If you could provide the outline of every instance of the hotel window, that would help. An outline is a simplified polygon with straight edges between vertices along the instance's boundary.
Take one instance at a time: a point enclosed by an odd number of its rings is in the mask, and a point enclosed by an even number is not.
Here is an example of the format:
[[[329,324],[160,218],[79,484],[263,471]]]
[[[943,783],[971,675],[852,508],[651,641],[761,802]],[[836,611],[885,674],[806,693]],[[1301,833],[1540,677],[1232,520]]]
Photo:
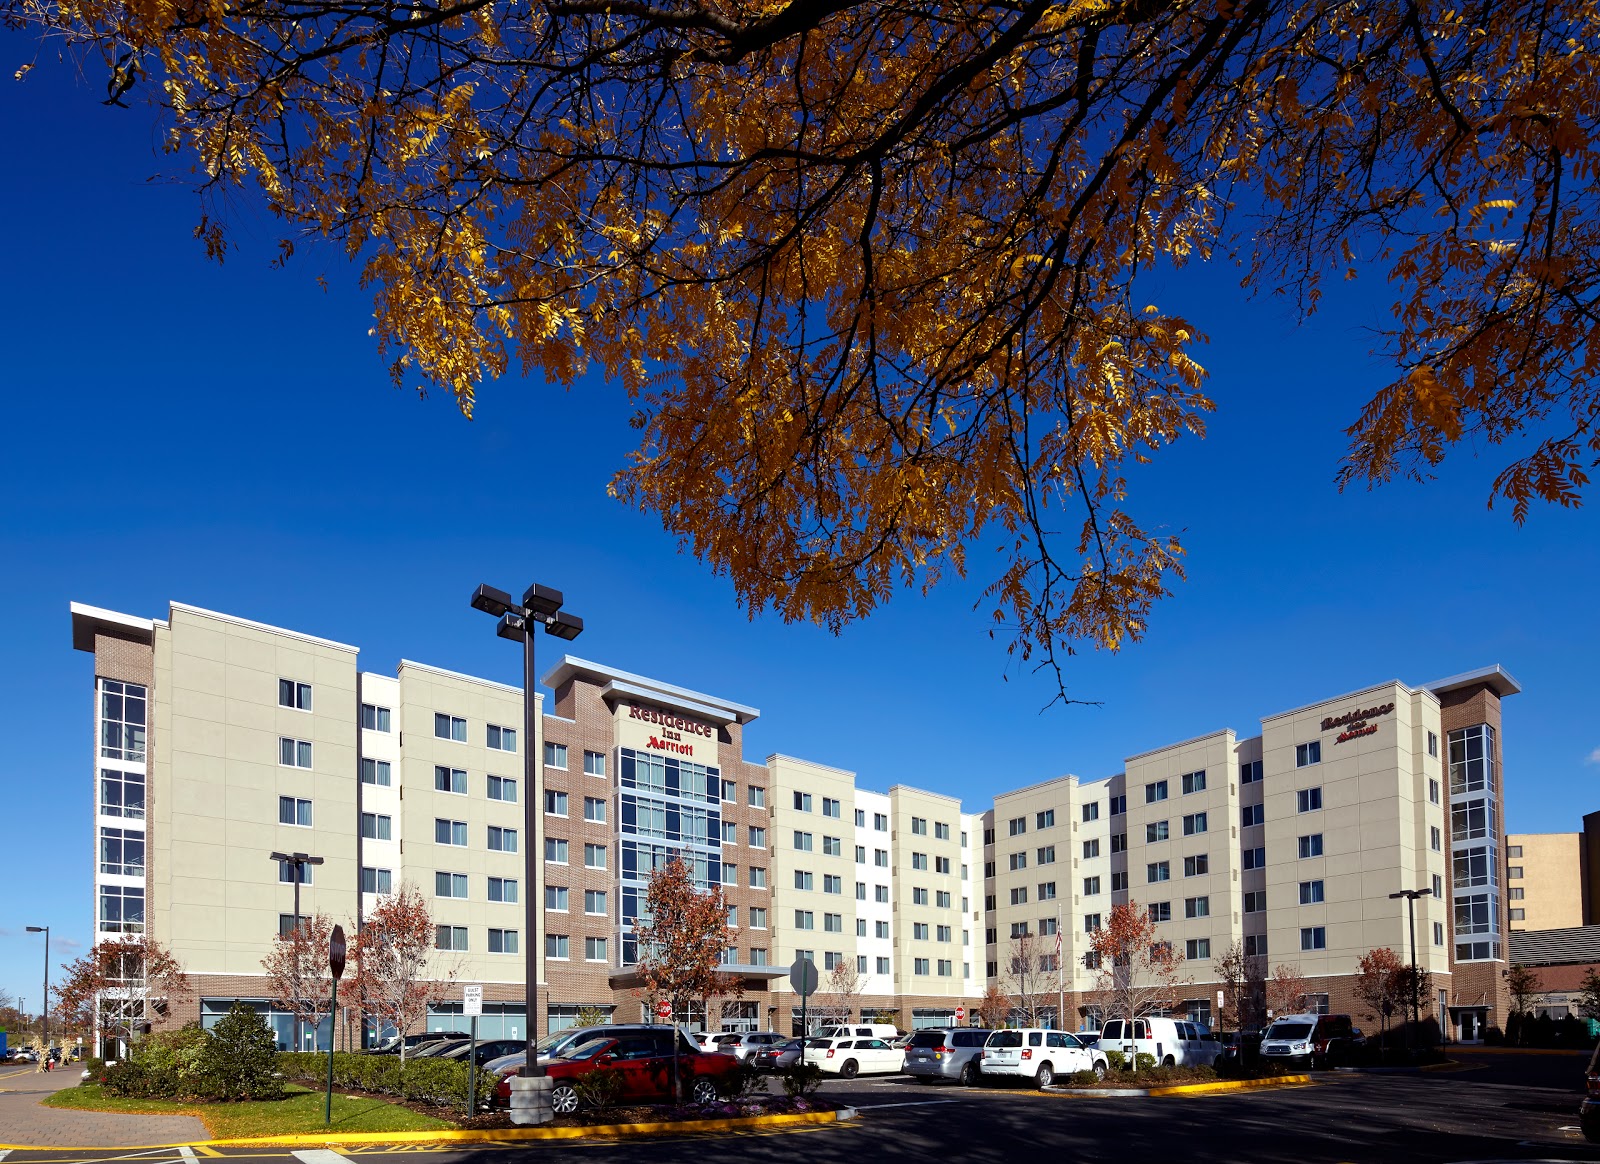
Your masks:
[[[1520,921],[1525,920],[1525,908],[1513,908],[1508,910],[1508,919],[1511,921]]]
[[[376,731],[384,733],[391,733],[391,709],[370,704],[361,704],[361,725],[363,729]]]
[[[1440,804],[1440,782],[1436,779],[1429,778],[1428,783],[1428,794],[1429,802],[1435,805]]]
[[[1013,940],[1029,936],[1029,926],[1027,922],[1011,922],[1010,936]]]
[[[926,923],[917,922],[913,924],[913,940],[921,941],[925,941],[929,940],[930,932],[930,926]]]
[[[1126,851],[1128,847],[1127,833],[1113,833],[1110,838],[1110,850],[1112,854]]]
[[[1054,809],[1036,812],[1036,828],[1041,830],[1047,828],[1054,827]]]
[[[602,778],[606,776],[606,756],[602,753],[585,750],[584,755],[584,770],[585,774]]]
[[[867,955],[857,955],[856,960],[856,969],[858,974],[864,975],[868,973],[869,961]]]
[[[798,791],[794,791],[792,795],[793,797],[793,808],[797,811],[812,812],[812,794]]]
[[[842,810],[841,802],[837,799],[826,797],[822,797],[822,814],[826,817],[840,818]]]
[[[1427,753],[1430,757],[1438,757],[1438,735],[1431,730],[1426,733]]]
[[[312,804],[311,800],[280,796],[278,800],[279,804],[279,823],[300,827],[312,827]]]
[[[1495,815],[1493,802],[1486,798],[1477,798],[1453,806],[1451,815],[1452,821],[1452,840],[1459,841],[1469,839],[1493,837],[1495,833]]]
[[[874,849],[874,866],[886,868],[889,866],[889,855],[887,850]]]
[[[586,843],[584,847],[584,862],[585,868],[603,870],[607,868],[607,851],[605,845]]]
[[[764,907],[751,907],[749,910],[750,928],[755,929],[765,929],[767,926],[767,909]]]
[[[938,960],[938,975],[947,977],[952,976],[953,972],[952,960]]]
[[[366,893],[378,893],[387,894],[392,891],[392,871],[386,868],[362,867],[361,872],[361,892]]]
[[[1025,816],[1024,817],[1012,818],[1008,821],[1008,835],[1014,836],[1025,834],[1027,830],[1027,824]]]
[[[1452,795],[1496,788],[1496,783],[1493,756],[1494,730],[1487,723],[1449,732],[1448,739],[1450,782]]]
[[[516,879],[489,877],[487,881],[487,900],[491,902],[508,903],[515,903],[519,901],[519,884]]]
[[[738,804],[738,787],[735,782],[727,780],[721,780],[720,798],[724,803]],[[725,951],[725,954],[729,954],[733,951]]]
[[[1210,940],[1206,938],[1199,939],[1188,939],[1186,943],[1186,958],[1189,960],[1210,959]]]
[[[1166,861],[1147,863],[1147,882],[1152,883],[1170,880],[1170,863]]]
[[[924,958],[916,958],[914,961],[914,976],[927,976],[930,972],[930,959]]]
[[[596,823],[605,823],[607,815],[607,802],[601,798],[584,797],[584,819],[589,822]],[[737,826],[727,822],[732,828],[734,834],[730,837],[728,828],[723,829],[723,839],[730,843],[736,842]]]
[[[1027,869],[1027,857],[1025,852],[1017,852],[1009,855],[1008,862],[1010,872]],[[926,858],[920,854],[913,854],[913,868],[926,868]],[[921,856],[922,864],[918,865],[917,860]]]
[[[814,930],[814,912],[805,910],[796,910],[794,914],[794,924],[796,929],[805,931]]]
[[[1100,854],[1100,843],[1098,838],[1082,841],[1083,859],[1090,859],[1097,858]]]
[[[1321,950],[1326,948],[1326,932],[1325,927],[1318,926],[1301,928],[1301,947],[1302,951]]]
[[[1507,874],[1509,879],[1519,880],[1523,878],[1523,866],[1517,865],[1508,866]]]
[[[927,906],[929,903],[928,889],[920,887],[913,887],[913,904],[919,906]]]
[[[1028,892],[1026,887],[1015,887],[1010,892],[1010,904],[1015,905],[1026,904],[1028,900]]]
[[[1101,891],[1101,879],[1098,875],[1091,877],[1087,877],[1083,879],[1083,896],[1089,896],[1098,895]]]
[[[443,898],[452,898],[467,899],[469,895],[467,873],[436,872],[436,883],[435,896]]]
[[[1185,877],[1204,875],[1209,872],[1209,863],[1208,854],[1185,856]]]
[[[755,848],[765,848],[767,831],[765,827],[757,826],[748,826],[748,846]]]
[[[876,972],[881,975],[888,975],[891,971],[890,962],[890,958],[882,956],[875,958]]]
[[[874,902],[886,905],[889,901],[889,887],[886,885],[876,884],[874,887]]]
[[[1112,871],[1110,878],[1110,888],[1112,892],[1125,891],[1129,889],[1129,876],[1127,870],[1121,871]]]
[[[567,817],[569,800],[567,793],[553,790],[546,790],[544,794],[544,810],[546,814],[559,817]]]
[[[517,751],[516,740],[516,729],[489,724],[486,727],[486,745],[488,749],[512,752]]]
[[[1055,847],[1052,845],[1038,848],[1036,855],[1038,864],[1042,866],[1055,863]]]
[[[984,875],[986,879],[991,878],[995,875],[995,863],[991,861],[986,861],[984,865]]]
[[[855,894],[856,900],[865,902],[867,899],[867,883],[859,881],[855,883]]]
[[[1171,902],[1155,902],[1148,905],[1148,915],[1151,922],[1156,923],[1167,922],[1171,920]]]
[[[1264,807],[1261,803],[1254,805],[1246,805],[1241,807],[1241,827],[1249,827],[1264,824]]]
[[[1321,757],[1320,741],[1314,741],[1296,746],[1296,768],[1305,767],[1320,763]]]
[[[1254,957],[1266,957],[1268,952],[1266,935],[1245,935],[1243,942],[1244,955]]]
[[[1496,882],[1495,846],[1489,845],[1474,848],[1453,854],[1453,882],[1456,889],[1478,886],[1493,886]]]
[[[434,720],[434,734],[436,738],[461,742],[467,742],[467,722],[464,718],[451,716],[443,713],[435,713]]]
[[[1324,882],[1320,880],[1299,882],[1299,900],[1301,905],[1315,904],[1324,902]]]
[[[935,839],[949,841],[951,838],[951,829],[948,823],[940,822],[935,822]]]
[[[145,819],[145,779],[142,773],[102,769],[101,775],[99,812],[103,815],[131,819]]]
[[[1436,946],[1444,946],[1444,928],[1443,923],[1437,922],[1432,923],[1433,943]]]
[[[1146,839],[1147,843],[1169,840],[1169,821],[1162,820],[1146,823]]]
[[[145,758],[146,687],[104,679],[101,686],[101,757],[106,758],[142,762]]]
[[[1298,839],[1298,852],[1299,858],[1304,859],[1323,856],[1323,839],[1322,834],[1301,835]]]
[[[890,923],[883,920],[879,920],[874,922],[874,936],[880,939],[888,940],[890,936]]]
[[[518,831],[514,829],[490,825],[487,831],[487,848],[491,851],[514,853],[518,851]]]
[[[1297,810],[1301,813],[1320,810],[1322,806],[1322,791],[1320,787],[1297,790]]]
[[[864,918],[857,918],[856,925],[856,936],[859,938],[865,938],[867,935],[867,920]]]
[[[766,807],[766,788],[752,785],[747,787],[747,804],[752,807]]]
[[[1164,780],[1145,784],[1145,803],[1153,803],[1166,800],[1168,796],[1168,782]]]
[[[1442,834],[1441,829],[1437,826],[1430,826],[1430,846],[1433,851],[1438,852],[1442,851]]]
[[[100,870],[104,874],[143,876],[145,869],[145,835],[143,831],[125,830],[118,828],[100,828],[101,859]],[[289,862],[280,862],[280,881],[291,882],[295,866]],[[303,883],[310,884],[311,865],[300,865]]]
[[[308,769],[313,767],[311,742],[282,737],[280,737],[280,766]]]
[[[1185,815],[1183,819],[1183,835],[1194,835],[1208,832],[1208,815],[1204,812]]]
[[[1247,914],[1265,912],[1266,908],[1266,892],[1264,891],[1244,892],[1243,897],[1243,912]]]
[[[1508,887],[1508,899],[1514,901],[1520,901],[1525,899],[1525,889],[1520,886]]]
[[[866,826],[866,815],[864,810],[858,808],[854,810],[854,819],[855,827],[864,829]]]
[[[447,951],[468,951],[468,932],[466,927],[443,925],[437,925],[436,931],[435,949]]]
[[[750,867],[748,871],[749,879],[748,888],[767,888],[767,870],[762,867]]]
[[[1085,803],[1082,807],[1082,820],[1085,822],[1091,822],[1099,819],[1100,811],[1100,806],[1098,801]]]
[[[734,846],[738,844],[738,826],[736,822],[724,819],[721,823],[721,838],[724,846]],[[600,819],[604,820],[603,806],[604,802],[601,800],[602,812]],[[587,800],[586,802],[586,817],[587,815]]]
[[[545,838],[545,859],[547,863],[565,865],[569,863],[569,843],[566,839],[554,838]]]
[[[793,833],[793,848],[798,851],[813,851],[813,834],[796,830]]]
[[[545,953],[547,958],[558,960],[568,960],[570,947],[568,935],[552,934],[547,934],[545,941],[546,949]]]
[[[947,875],[951,874],[951,860],[947,857],[935,857],[935,872],[940,874]]]
[[[568,750],[565,744],[546,742],[544,746],[544,766],[553,769],[565,770],[568,765]]]
[[[842,842],[841,838],[823,835],[823,854],[827,856],[842,856]]]
[[[377,786],[387,787],[392,785],[391,762],[362,758],[360,768],[361,783]]]
[[[1051,882],[1039,883],[1037,887],[1038,893],[1038,900],[1042,901],[1049,900],[1054,900],[1056,897],[1056,882]]]
[[[855,848],[855,862],[860,865],[866,865],[866,847],[858,844]]]
[[[823,878],[824,883],[823,890],[824,894],[842,895],[842,878],[838,876],[825,874]]]
[[[1515,858],[1519,859],[1523,857],[1523,845],[1507,845],[1506,854],[1508,858]]]
[[[608,939],[604,937],[585,937],[585,957],[588,962],[608,962],[608,954],[607,949]]]
[[[1039,927],[1038,931],[1041,936],[1054,936],[1057,932],[1058,927],[1057,918],[1039,918]]]
[[[586,915],[595,916],[608,916],[608,896],[606,890],[584,890],[584,911]]]
[[[1091,934],[1098,932],[1102,926],[1102,915],[1099,913],[1091,913],[1084,916],[1084,932]]]
[[[1109,810],[1111,816],[1125,814],[1127,810],[1126,805],[1126,794],[1121,794],[1110,797],[1109,804]]]
[[[1186,774],[1181,777],[1183,794],[1190,794],[1204,790],[1206,786],[1206,772],[1202,770]]]
[[[1258,847],[1244,849],[1242,853],[1242,869],[1249,870],[1265,868],[1265,849],[1263,845]]]
[[[306,711],[312,711],[312,688],[310,684],[297,682],[289,679],[280,678],[278,682],[279,692],[279,706]]]
[[[392,818],[387,815],[367,813],[361,813],[361,834],[364,839],[381,840],[386,841],[392,839]]]
[[[570,891],[568,887],[547,885],[545,889],[545,904],[548,911],[567,912],[569,908]]]
[[[1240,762],[1240,786],[1261,782],[1263,778],[1263,760],[1259,760]]]
[[[952,895],[947,891],[936,891],[935,898],[937,907],[943,909],[948,909],[952,907]]]
[[[875,813],[873,826],[875,831],[887,832],[889,827],[888,822],[888,818],[886,814]]]
[[[435,766],[435,791],[459,795],[467,795],[467,775],[465,771],[441,766]]]
[[[1431,874],[1432,884],[1431,883],[1432,893],[1436,900],[1444,900],[1443,887],[1443,878],[1438,874]]]

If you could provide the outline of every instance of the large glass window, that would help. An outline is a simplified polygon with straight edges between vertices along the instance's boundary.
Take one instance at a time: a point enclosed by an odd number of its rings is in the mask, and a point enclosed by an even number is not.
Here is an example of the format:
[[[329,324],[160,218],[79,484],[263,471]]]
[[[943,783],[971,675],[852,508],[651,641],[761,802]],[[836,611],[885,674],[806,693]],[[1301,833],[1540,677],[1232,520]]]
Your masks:
[[[1491,844],[1458,851],[1453,854],[1453,885],[1458,889],[1482,886],[1492,887],[1497,885],[1496,847]]]
[[[143,876],[145,870],[145,834],[141,831],[101,827],[100,832],[100,846],[101,850],[100,869],[103,874]]]
[[[143,819],[145,815],[145,778],[142,773],[107,769],[101,769],[100,814],[129,819]]]
[[[1496,837],[1495,807],[1493,801],[1488,798],[1476,798],[1452,805],[1452,840],[1458,841]]]
[[[1494,762],[1494,729],[1488,724],[1479,724],[1450,732],[1448,738],[1450,777],[1451,795],[1480,790],[1493,790],[1496,786]]]
[[[144,932],[144,917],[145,897],[143,887],[112,886],[101,886],[99,893],[100,910],[99,928],[101,932],[140,933]]]
[[[105,758],[144,762],[147,712],[147,689],[141,685],[103,679],[101,686],[101,755]]]
[[[1498,905],[1498,896],[1491,892],[1458,895],[1455,900],[1455,931],[1457,935],[1488,934],[1495,932],[1495,924]]]

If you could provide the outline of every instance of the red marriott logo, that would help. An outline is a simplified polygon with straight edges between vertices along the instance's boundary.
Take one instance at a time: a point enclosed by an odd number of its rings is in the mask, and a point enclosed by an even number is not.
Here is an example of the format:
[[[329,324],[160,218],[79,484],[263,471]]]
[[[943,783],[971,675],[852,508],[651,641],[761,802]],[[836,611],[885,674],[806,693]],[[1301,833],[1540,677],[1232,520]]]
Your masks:
[[[694,745],[684,741],[684,735],[698,736],[714,740],[716,732],[712,726],[690,719],[636,704],[628,704],[629,718],[657,725],[662,729],[660,735],[650,734],[646,747],[650,749],[690,757],[694,756]]]
[[[1321,730],[1329,731],[1344,727],[1333,742],[1337,743],[1374,734],[1377,730],[1377,725],[1366,722],[1370,719],[1390,714],[1394,709],[1394,704],[1390,702],[1385,704],[1348,712],[1336,717],[1325,717],[1321,723]]]

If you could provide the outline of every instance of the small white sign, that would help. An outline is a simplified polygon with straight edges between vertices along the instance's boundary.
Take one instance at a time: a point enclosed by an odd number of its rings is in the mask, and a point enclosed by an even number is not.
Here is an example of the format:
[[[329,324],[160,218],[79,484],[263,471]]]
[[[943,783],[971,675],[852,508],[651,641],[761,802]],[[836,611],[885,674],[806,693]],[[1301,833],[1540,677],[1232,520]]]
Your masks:
[[[481,1016],[483,1012],[483,985],[463,985],[463,1016],[472,1017]]]
[[[1219,989],[1217,992],[1217,1006],[1220,1009],[1225,1007],[1225,993],[1223,989]]]

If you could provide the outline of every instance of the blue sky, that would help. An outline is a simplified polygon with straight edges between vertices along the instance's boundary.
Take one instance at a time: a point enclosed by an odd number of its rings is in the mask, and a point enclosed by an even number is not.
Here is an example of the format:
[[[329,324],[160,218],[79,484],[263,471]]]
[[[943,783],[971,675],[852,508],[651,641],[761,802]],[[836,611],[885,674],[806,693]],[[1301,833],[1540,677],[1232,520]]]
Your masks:
[[[366,668],[390,673],[401,656],[515,683],[519,656],[465,600],[480,579],[512,590],[533,579],[561,588],[588,626],[574,653],[760,707],[746,740],[751,759],[779,751],[855,770],[868,788],[904,782],[959,796],[977,811],[998,791],[1069,772],[1095,779],[1119,771],[1122,757],[1226,726],[1252,735],[1261,716],[1395,677],[1415,684],[1500,662],[1526,689],[1505,705],[1507,824],[1512,831],[1571,831],[1596,803],[1595,577],[1600,563],[1600,510],[1537,510],[1523,529],[1483,504],[1504,450],[1462,450],[1434,484],[1338,494],[1332,484],[1346,425],[1384,375],[1364,334],[1387,310],[1380,280],[1338,287],[1328,311],[1303,328],[1276,302],[1244,300],[1231,269],[1200,270],[1146,289],[1151,301],[1191,314],[1213,341],[1201,354],[1218,407],[1207,440],[1183,442],[1134,478],[1138,516],[1183,531],[1191,579],[1156,610],[1149,638],[1117,655],[1086,653],[1069,662],[1071,692],[1102,706],[1047,709],[1051,681],[1010,663],[973,606],[987,578],[979,572],[926,598],[910,591],[843,635],[741,612],[727,583],[682,554],[654,519],[609,500],[604,486],[630,445],[622,391],[594,380],[568,391],[517,378],[486,387],[470,424],[447,399],[394,391],[369,336],[370,304],[337,254],[308,247],[287,271],[268,269],[271,227],[245,214],[227,264],[209,263],[191,235],[198,207],[159,152],[148,112],[106,108],[62,66],[44,62],[20,85],[8,78],[31,48],[1,36],[0,122],[10,131],[0,210],[10,228],[0,292],[6,359],[0,493],[0,598],[11,619],[0,682],[0,715],[14,744],[0,768],[0,812],[11,891],[0,896],[0,987],[38,1003],[43,949],[26,924],[54,926],[53,963],[80,953],[91,937],[91,657],[71,650],[67,606],[73,599],[153,617],[173,598],[361,645]]]

